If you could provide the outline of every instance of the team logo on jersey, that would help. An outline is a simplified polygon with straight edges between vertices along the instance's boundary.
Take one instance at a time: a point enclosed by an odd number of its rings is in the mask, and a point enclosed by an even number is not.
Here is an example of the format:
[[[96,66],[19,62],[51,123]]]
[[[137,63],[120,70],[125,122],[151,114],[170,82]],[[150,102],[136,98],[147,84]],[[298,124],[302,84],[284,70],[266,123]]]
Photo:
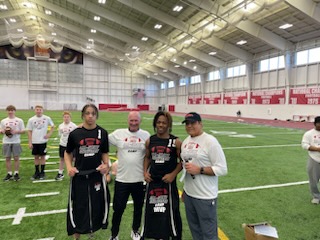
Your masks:
[[[101,187],[101,183],[100,182],[96,182],[98,183],[95,183],[94,187],[96,191],[100,191]]]
[[[168,148],[164,146],[155,146],[151,148],[151,152],[152,160],[156,163],[165,163],[165,162],[170,160],[170,152],[171,152],[170,148]]]
[[[93,156],[97,153],[99,152],[100,145],[101,141],[99,139],[93,138],[86,138],[81,140],[80,139],[79,145],[80,143],[79,153],[84,155],[84,157],[88,157]]]

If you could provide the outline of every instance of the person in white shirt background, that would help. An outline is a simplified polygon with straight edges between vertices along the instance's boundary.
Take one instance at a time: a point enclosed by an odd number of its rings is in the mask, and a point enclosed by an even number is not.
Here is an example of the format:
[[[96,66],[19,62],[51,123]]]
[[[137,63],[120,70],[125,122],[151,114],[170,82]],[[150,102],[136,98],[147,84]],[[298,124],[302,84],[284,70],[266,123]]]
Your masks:
[[[3,153],[5,157],[6,162],[7,176],[2,180],[7,181],[12,180],[19,181],[20,179],[19,173],[20,163],[20,155],[22,151],[21,144],[20,134],[25,133],[25,128],[23,120],[15,116],[16,109],[14,105],[9,105],[6,109],[8,117],[2,120],[0,124],[0,133],[4,134],[3,139]],[[14,175],[12,171],[11,159],[12,155],[14,160]]]
[[[35,180],[39,179],[41,180],[45,179],[45,168],[46,160],[45,156],[47,153],[47,143],[52,134],[54,130],[54,124],[50,117],[43,114],[43,107],[40,105],[35,105],[35,112],[37,114],[29,119],[27,124],[28,136],[29,147],[32,151],[32,155],[34,155],[35,172],[31,179],[31,180]],[[49,127],[49,132],[48,130]]]
[[[319,204],[320,200],[320,193],[318,188],[318,184],[320,179],[320,116],[316,116],[314,120],[314,128],[306,132],[303,136],[301,144],[302,148],[308,151],[307,171],[309,178],[309,185],[311,194],[313,198],[310,202],[314,204]]]
[[[60,137],[59,148],[59,158],[60,156],[59,168],[57,176],[56,175],[55,180],[61,180],[64,178],[64,174],[63,174],[65,162],[64,157],[64,153],[66,149],[68,139],[70,132],[72,132],[76,127],[77,129],[77,125],[71,121],[71,113],[68,111],[64,111],[63,114],[63,123],[61,123],[58,127],[58,133]]]

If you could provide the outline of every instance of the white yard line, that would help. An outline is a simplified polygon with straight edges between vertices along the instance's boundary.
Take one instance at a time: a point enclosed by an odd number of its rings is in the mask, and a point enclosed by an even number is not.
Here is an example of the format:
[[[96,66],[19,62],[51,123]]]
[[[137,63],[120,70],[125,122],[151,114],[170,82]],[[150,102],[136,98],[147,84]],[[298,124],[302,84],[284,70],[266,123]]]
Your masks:
[[[294,147],[301,146],[301,144],[289,144],[287,145],[267,145],[253,146],[249,146],[233,147],[227,147],[223,148],[224,150],[241,149],[259,148],[271,148],[288,147]]]
[[[250,191],[264,189],[277,188],[281,187],[285,187],[299,185],[307,184],[310,182],[308,181],[303,181],[299,182],[296,182],[280,184],[267,185],[261,186],[252,187],[242,188],[233,189],[219,190],[219,194],[222,193],[239,192],[246,191]]]
[[[13,218],[14,220],[12,224],[20,224],[21,221],[23,217],[27,217],[40,216],[53,214],[66,213],[68,209],[55,210],[39,212],[29,213],[25,213],[26,208],[20,208],[17,214],[10,215],[0,216],[0,220],[10,219]],[[257,190],[274,188],[285,187],[307,184],[309,182],[307,181],[299,181],[301,182],[296,182],[280,184],[276,184],[259,186],[242,188],[230,189],[221,190],[220,189],[219,194],[236,192],[251,191]],[[127,204],[131,204],[134,202],[132,201],[128,201]],[[112,203],[109,205],[112,206]],[[38,182],[42,182],[44,181],[40,181]]]
[[[58,195],[61,193],[59,192],[48,192],[46,193],[31,194],[28,194],[24,196],[27,198],[37,197],[48,196]]]

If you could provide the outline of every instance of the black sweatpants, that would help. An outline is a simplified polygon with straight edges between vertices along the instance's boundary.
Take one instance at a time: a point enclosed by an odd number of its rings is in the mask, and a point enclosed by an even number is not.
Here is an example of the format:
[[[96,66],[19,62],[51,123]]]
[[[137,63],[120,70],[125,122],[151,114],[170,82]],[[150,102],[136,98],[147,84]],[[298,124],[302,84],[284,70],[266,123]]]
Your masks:
[[[145,194],[143,182],[131,183],[124,183],[116,181],[115,182],[114,196],[113,203],[113,209],[114,211],[112,221],[112,229],[111,227],[112,236],[117,236],[118,234],[122,216],[126,207],[130,194],[132,196],[134,209],[133,216],[132,230],[139,230],[141,222],[143,203],[144,205],[144,196]]]

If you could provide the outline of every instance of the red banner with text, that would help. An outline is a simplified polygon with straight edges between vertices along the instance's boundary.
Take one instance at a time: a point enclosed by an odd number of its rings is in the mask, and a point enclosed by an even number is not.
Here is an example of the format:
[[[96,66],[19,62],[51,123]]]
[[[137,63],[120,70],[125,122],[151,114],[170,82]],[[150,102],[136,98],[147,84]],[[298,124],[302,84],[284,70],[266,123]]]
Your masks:
[[[224,93],[224,101],[223,99],[224,104],[247,104],[247,93],[246,91],[244,92],[230,92]]]
[[[200,95],[189,95],[188,98],[188,104],[202,104],[202,96]]]
[[[260,90],[252,91],[251,94],[250,103],[253,104],[285,104],[285,90],[283,89],[279,89],[281,90]]]
[[[205,94],[204,99],[204,104],[220,104],[221,102],[221,93],[214,93],[212,94]]]
[[[320,88],[294,88],[290,90],[290,98],[289,103],[292,104],[302,104],[313,105],[320,104]]]

